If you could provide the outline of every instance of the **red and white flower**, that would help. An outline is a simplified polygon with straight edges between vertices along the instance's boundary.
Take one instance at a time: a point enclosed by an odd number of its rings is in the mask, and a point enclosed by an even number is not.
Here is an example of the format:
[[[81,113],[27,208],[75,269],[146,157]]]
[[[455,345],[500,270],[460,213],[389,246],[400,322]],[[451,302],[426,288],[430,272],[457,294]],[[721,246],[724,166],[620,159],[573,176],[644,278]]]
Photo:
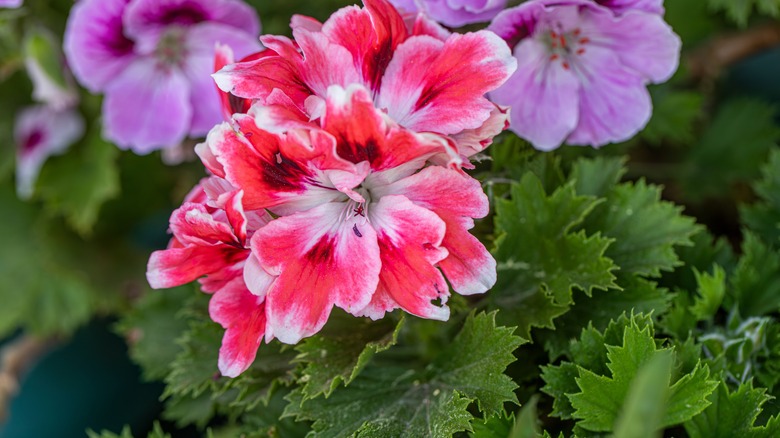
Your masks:
[[[247,367],[262,336],[292,344],[321,330],[335,305],[354,315],[377,319],[397,307],[423,318],[447,320],[450,288],[463,295],[485,293],[496,281],[495,261],[483,245],[467,231],[488,212],[488,201],[479,182],[461,171],[469,156],[489,146],[493,136],[505,128],[507,113],[484,98],[510,76],[515,66],[506,44],[489,32],[453,36],[423,17],[409,31],[400,16],[385,0],[366,0],[367,8],[344,7],[324,24],[304,17],[293,17],[295,41],[280,37],[262,37],[268,49],[256,58],[233,64],[228,50],[218,50],[217,66],[228,64],[215,77],[224,94],[222,109],[233,113],[229,120],[213,128],[196,152],[213,176],[202,185],[201,202],[186,203],[170,219],[174,238],[169,249],[152,254],[148,276],[153,287],[167,287],[200,278],[206,292],[215,292],[210,315],[227,329],[220,357],[220,368],[225,375],[234,375]]]
[[[386,0],[365,0],[365,8],[354,6],[340,9],[323,24],[309,17],[294,16],[292,22],[294,41],[282,36],[262,35],[261,40],[268,49],[259,59],[228,65],[213,76],[221,89],[236,96],[259,101],[255,114],[263,129],[276,129],[281,121],[290,119],[305,122],[321,117],[328,86],[338,85],[344,88],[352,84],[362,84],[368,89],[373,103],[402,126],[417,132],[427,131],[455,137],[462,155],[470,156],[488,146],[491,138],[504,129],[507,119],[506,108],[495,106],[484,95],[501,85],[516,68],[516,62],[505,43],[492,32],[485,31],[463,34],[452,34],[420,14],[410,30],[400,15]]]
[[[204,292],[213,294],[209,307],[210,317],[226,329],[219,355],[219,368],[223,375],[234,377],[241,373],[252,363],[265,332],[266,319],[264,297],[250,293],[246,284],[269,283],[273,279],[263,271],[254,270],[249,261],[251,253],[248,247],[248,240],[257,229],[269,222],[270,216],[263,212],[244,212],[241,202],[243,192],[232,188],[226,181],[213,177],[203,181],[190,193],[181,207],[171,214],[170,225],[173,236],[167,249],[152,253],[148,266],[147,279],[153,288],[167,288],[185,284],[198,279]],[[226,200],[224,208],[215,208],[206,193],[222,195]]]

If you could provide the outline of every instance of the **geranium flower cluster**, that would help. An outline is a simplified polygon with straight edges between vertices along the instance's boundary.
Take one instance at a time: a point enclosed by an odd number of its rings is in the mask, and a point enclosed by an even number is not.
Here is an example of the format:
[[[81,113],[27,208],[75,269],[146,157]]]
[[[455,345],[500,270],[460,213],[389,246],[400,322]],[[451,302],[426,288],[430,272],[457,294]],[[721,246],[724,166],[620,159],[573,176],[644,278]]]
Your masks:
[[[261,49],[257,38],[260,27],[255,10],[240,0],[81,0],[74,5],[67,23],[64,46],[68,60],[78,81],[93,93],[105,93],[103,104],[104,137],[121,147],[142,154],[158,149],[178,146],[187,136],[200,137],[221,120],[217,92],[209,75],[212,71],[215,43],[227,44],[241,57]]]
[[[488,202],[479,182],[463,172],[470,156],[484,149],[507,124],[507,109],[487,101],[485,94],[496,89],[513,73],[516,63],[505,42],[489,31],[453,35],[422,15],[408,25],[386,0],[364,0],[365,7],[344,7],[324,23],[298,15],[292,21],[294,40],[279,36],[262,36],[266,50],[252,60],[228,65],[214,76],[234,113],[230,120],[214,127],[196,151],[213,176],[205,179],[171,217],[172,240],[168,249],[153,253],[146,273],[152,287],[169,287],[199,279],[205,292],[212,293],[210,316],[225,328],[218,369],[226,376],[236,376],[251,364],[262,339],[294,343],[321,330],[334,306],[352,314],[377,319],[398,308],[423,318],[447,320],[450,289],[464,295],[485,293],[496,281],[495,261],[481,242],[469,233],[476,219],[488,214]],[[219,65],[230,55],[221,52]]]

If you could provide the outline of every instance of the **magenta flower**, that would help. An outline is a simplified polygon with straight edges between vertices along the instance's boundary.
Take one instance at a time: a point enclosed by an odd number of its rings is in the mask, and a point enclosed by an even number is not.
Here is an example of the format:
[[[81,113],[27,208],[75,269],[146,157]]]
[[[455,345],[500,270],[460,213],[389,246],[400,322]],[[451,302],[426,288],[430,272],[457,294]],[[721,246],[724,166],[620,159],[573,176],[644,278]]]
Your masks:
[[[519,64],[516,74],[490,96],[496,103],[512,106],[510,129],[533,144],[537,149],[551,150],[563,143],[597,146],[627,140],[644,127],[651,117],[652,105],[645,84],[666,81],[677,68],[681,43],[679,38],[655,11],[662,9],[661,1],[639,0],[604,0],[597,2],[586,0],[532,0],[498,14],[490,27],[513,47]]]
[[[304,17],[294,17],[296,42],[280,37],[263,37],[270,50],[258,59],[232,65],[216,75],[223,89],[254,102],[247,114],[236,112],[229,121],[216,126],[195,150],[214,177],[202,185],[206,206],[186,204],[171,217],[171,228],[175,237],[168,249],[152,254],[147,275],[152,287],[168,287],[200,278],[206,292],[234,286],[242,291],[218,306],[212,303],[212,317],[228,329],[222,348],[227,356],[245,359],[220,361],[222,374],[233,375],[248,366],[246,351],[256,351],[258,336],[292,344],[321,330],[335,305],[356,316],[379,318],[396,307],[423,318],[447,320],[450,288],[463,295],[485,293],[496,281],[496,262],[487,250],[468,230],[488,212],[488,202],[479,182],[462,172],[457,135],[465,143],[483,148],[501,128],[494,122],[507,119],[503,111],[486,101],[483,95],[501,84],[511,74],[513,62],[506,45],[488,32],[459,36],[444,35],[436,25],[423,19],[409,33],[398,13],[383,0],[367,0],[367,9],[344,7],[323,25]],[[244,229],[231,210],[273,219]],[[201,218],[210,225],[186,232],[180,218]],[[231,56],[220,51],[219,64]],[[239,326],[242,320],[253,321],[251,327]]]
[[[150,258],[147,278],[152,287],[163,288],[181,285],[199,278],[203,291],[213,294],[209,306],[209,312],[212,319],[226,329],[219,355],[218,366],[223,375],[235,377],[245,370],[253,361],[265,332],[266,319],[264,299],[249,292],[244,279],[245,268],[249,277],[268,282],[272,278],[262,271],[254,273],[246,266],[251,254],[248,248],[248,240],[256,230],[268,222],[271,218],[263,212],[244,212],[241,201],[243,192],[234,190],[226,181],[213,177],[205,180],[192,191],[180,208],[173,212],[170,221],[173,236],[168,249],[154,252]],[[225,204],[223,208],[215,208],[207,193],[215,198],[224,197]]]
[[[17,8],[19,7],[23,4],[23,0],[0,0],[0,8]]]
[[[390,2],[402,11],[409,13],[421,12],[436,21],[445,25],[453,27],[459,27],[468,24],[483,22],[488,22],[506,6],[507,0],[390,0]]]
[[[82,136],[84,131],[84,122],[80,114],[72,109],[57,110],[49,106],[41,105],[27,108],[20,112],[16,119],[14,134],[17,150],[16,159],[16,184],[18,197],[25,199],[33,194],[35,182],[44,163],[50,156],[60,154],[66,150]]]
[[[104,93],[103,112],[104,136],[119,146],[143,154],[157,149],[175,146],[187,136],[197,137],[205,135],[212,126],[221,120],[218,96],[210,76],[213,66],[215,43],[228,44],[240,57],[262,48],[257,40],[259,22],[253,9],[239,0],[81,0],[75,4],[69,18],[65,35],[65,51],[76,78],[90,91]]]
[[[278,129],[277,123],[307,123],[320,117],[329,85],[345,87],[358,82],[367,88],[374,104],[402,126],[417,132],[429,131],[448,136],[457,143],[459,152],[467,157],[486,148],[494,136],[504,129],[507,109],[498,107],[485,98],[485,93],[498,87],[517,66],[504,42],[491,32],[483,31],[465,34],[452,34],[420,15],[410,30],[398,13],[386,0],[365,0],[366,8],[349,7],[338,10],[324,25],[309,17],[295,16],[292,21],[294,41],[282,36],[264,36],[260,39],[267,48],[267,55],[255,60],[229,65],[214,75],[217,84],[224,91],[239,97],[258,101],[263,104],[255,107],[254,114],[261,128]]]

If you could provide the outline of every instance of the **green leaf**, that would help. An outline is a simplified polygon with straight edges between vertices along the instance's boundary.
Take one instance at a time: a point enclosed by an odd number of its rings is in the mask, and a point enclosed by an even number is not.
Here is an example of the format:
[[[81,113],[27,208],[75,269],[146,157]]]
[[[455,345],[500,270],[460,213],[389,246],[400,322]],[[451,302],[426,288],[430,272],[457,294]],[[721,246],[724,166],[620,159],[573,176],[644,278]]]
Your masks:
[[[757,236],[749,232],[745,232],[742,248],[743,253],[731,278],[731,293],[742,317],[763,315],[780,309],[780,254],[775,250],[761,241]]]
[[[754,190],[763,201],[750,205],[741,207],[740,212],[743,221],[748,228],[768,242],[775,246],[780,244],[780,150],[774,149],[770,155],[769,160],[762,168],[762,179],[753,185]]]
[[[729,193],[734,182],[751,180],[758,177],[758,170],[766,161],[769,151],[775,147],[780,135],[780,128],[774,121],[776,109],[768,104],[758,100],[743,99],[724,102],[696,145],[692,148],[687,159],[688,167],[682,175],[682,182],[687,194],[694,200],[714,196],[722,196]]]
[[[469,438],[508,438],[515,422],[515,417],[513,413],[489,417],[486,421],[480,418],[472,418],[472,429],[469,433]]]
[[[357,435],[363,437],[377,437],[446,436],[469,429],[472,416],[466,408],[475,400],[479,409],[487,416],[503,412],[503,403],[508,402],[517,403],[514,393],[516,386],[503,372],[507,365],[515,360],[512,353],[523,341],[512,333],[514,329],[495,326],[495,313],[469,316],[460,332],[448,347],[444,349],[428,367],[416,370],[403,366],[369,364],[349,386],[336,389],[327,400],[323,397],[305,400],[301,389],[295,389],[288,398],[291,402],[284,415],[313,421],[313,435],[320,437],[336,437]]]
[[[734,392],[729,391],[725,383],[721,382],[717,389],[708,396],[708,400],[711,404],[707,409],[684,424],[685,430],[691,438],[729,438],[733,437],[750,438],[767,438],[780,436],[780,420],[776,416],[769,419],[766,425],[758,427],[754,425],[765,403],[772,398],[765,394],[765,389],[761,388],[754,389],[751,382],[742,383]]]
[[[657,145],[667,142],[674,144],[687,145],[695,141],[694,128],[696,119],[700,116],[703,98],[700,93],[688,91],[668,91],[664,88],[656,86],[651,88],[651,94],[653,98],[653,114],[651,119],[644,130],[640,133],[640,137],[649,143]]]
[[[377,322],[349,317],[340,319],[335,315],[331,315],[329,322],[321,333],[305,340],[296,347],[298,354],[294,361],[304,364],[301,374],[302,390],[305,398],[312,398],[322,394],[327,398],[342,382],[346,386],[355,378],[376,353],[386,350],[396,343],[398,333],[403,323],[403,319],[396,322],[387,317]]]
[[[754,9],[765,15],[777,18],[780,14],[780,0],[709,0],[710,7],[714,10],[723,10],[729,18],[741,26],[745,27]]]
[[[626,171],[625,165],[626,161],[626,157],[609,157],[602,156],[590,159],[580,159],[575,162],[571,171],[570,180],[574,181],[575,187],[575,192],[580,195],[602,197],[610,193],[615,185],[619,182]]]
[[[620,268],[621,273],[628,273],[646,276],[659,276],[662,271],[670,271],[681,263],[673,247],[683,245],[692,245],[690,237],[700,230],[694,220],[681,214],[682,208],[666,201],[661,201],[661,188],[647,184],[641,180],[635,183],[626,183],[616,186],[607,194],[606,201],[597,207],[584,223],[584,228],[590,233],[600,233],[614,240],[607,249],[605,255],[614,261]]]
[[[132,432],[129,426],[125,425],[119,435],[112,432],[104,430],[99,433],[97,433],[91,430],[87,430],[87,434],[89,438],[133,438]]]
[[[539,427],[539,423],[537,411],[538,395],[534,395],[522,407],[518,414],[515,422],[510,433],[507,438],[534,438],[542,436]]]
[[[707,320],[713,317],[719,308],[723,300],[725,293],[726,279],[725,272],[719,265],[714,265],[712,275],[706,272],[702,273],[694,269],[694,273],[698,284],[698,296],[696,296],[694,303],[690,310],[693,315],[699,320]]]
[[[132,359],[141,366],[144,378],[148,380],[161,380],[168,374],[170,365],[175,359],[180,350],[175,342],[187,328],[187,323],[181,318],[176,317],[181,309],[181,304],[193,293],[193,289],[190,285],[167,290],[147,292],[121,320],[117,325],[117,330],[122,333],[128,342]]]
[[[675,355],[671,349],[657,349],[650,327],[641,328],[634,322],[624,330],[622,346],[607,345],[608,366],[612,377],[597,374],[580,366],[579,376],[576,380],[580,392],[567,395],[575,412],[571,415],[580,421],[576,424],[581,428],[597,432],[607,432],[611,431],[626,397],[632,381],[637,375],[641,367],[659,355]],[[718,383],[708,379],[709,371],[707,366],[697,367],[690,373],[683,376],[670,386],[670,380],[655,381],[654,385],[662,385],[668,388],[669,393],[667,407],[660,424],[665,427],[683,422],[704,410],[709,403],[703,400],[703,395],[711,393]]]
[[[511,189],[512,200],[499,199],[496,204],[496,247],[494,254],[498,263],[498,282],[489,297],[494,306],[501,309],[500,318],[518,325],[520,335],[528,339],[531,327],[552,327],[552,320],[566,311],[572,300],[572,289],[576,287],[590,294],[593,289],[604,289],[616,287],[611,270],[615,268],[612,262],[603,255],[610,241],[598,235],[589,236],[582,232],[570,232],[599,202],[593,197],[576,195],[572,184],[561,187],[548,197],[536,175],[526,174],[519,184],[514,184]]]
[[[43,168],[37,184],[37,191],[44,201],[47,209],[51,213],[64,215],[70,225],[82,235],[89,235],[98,217],[100,209],[104,202],[119,194],[119,174],[116,162],[118,154],[117,148],[101,139],[99,129],[96,125],[90,131],[82,143],[64,155],[50,159]]]
[[[623,406],[614,426],[614,436],[624,438],[650,438],[659,437],[663,419],[666,413],[666,407],[668,395],[668,390],[667,386],[658,382],[667,383],[671,377],[672,356],[668,354],[657,354],[646,363],[640,367],[630,386]]]

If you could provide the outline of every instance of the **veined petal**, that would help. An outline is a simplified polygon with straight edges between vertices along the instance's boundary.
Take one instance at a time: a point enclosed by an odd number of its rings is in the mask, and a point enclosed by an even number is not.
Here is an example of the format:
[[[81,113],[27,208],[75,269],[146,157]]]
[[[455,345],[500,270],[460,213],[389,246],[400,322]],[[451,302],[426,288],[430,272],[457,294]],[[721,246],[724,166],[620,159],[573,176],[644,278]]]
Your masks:
[[[152,252],[147,267],[146,277],[151,287],[156,289],[173,287],[185,284],[204,276],[218,274],[222,271],[230,271],[231,275],[217,275],[213,280],[223,284],[226,277],[231,279],[242,272],[234,266],[242,261],[247,257],[248,251],[220,244],[206,245],[169,248]],[[212,292],[219,288],[211,288],[206,287],[203,291]]]
[[[377,297],[358,313],[376,319],[380,317],[388,310],[389,297],[401,308],[410,313],[425,318],[443,320],[449,319],[449,308],[445,306],[449,293],[448,285],[440,271],[436,268],[436,264],[446,258],[448,253],[441,245],[445,232],[445,223],[434,213],[426,209],[415,205],[404,196],[390,195],[381,198],[379,202],[370,209],[369,214],[371,225],[376,229],[382,268],[377,289]],[[434,304],[434,300],[441,300],[441,306]]]
[[[653,82],[663,82],[670,78],[678,66],[681,47],[681,40],[673,31],[660,15],[632,9],[617,17],[603,10],[587,9],[582,12],[584,17],[592,22],[594,36],[592,42],[615,52],[623,64],[637,71]]]
[[[466,295],[486,292],[496,282],[496,262],[482,243],[467,231],[474,226],[472,218],[481,218],[488,214],[488,200],[477,180],[453,170],[435,166],[430,166],[416,174],[389,185],[375,188],[371,192],[382,199],[388,195],[403,195],[415,204],[436,213],[446,224],[446,231],[441,246],[448,250],[449,255],[438,264],[456,292]]]
[[[310,122],[309,117],[290,97],[281,90],[277,88],[270,93],[262,104],[252,105],[247,113],[254,118],[255,123],[259,129],[272,133],[283,133],[291,129],[301,128],[306,129],[310,129],[317,126]]]
[[[224,222],[218,221],[209,213],[203,204],[190,203],[186,203],[173,212],[170,219],[170,224],[171,230],[180,242],[184,244],[207,245],[212,245],[221,243],[239,245],[241,244],[231,229],[229,224]]]
[[[189,83],[182,73],[174,69],[162,69],[152,57],[137,60],[130,65],[106,87],[103,108],[105,137],[124,149],[131,149],[138,154],[145,154],[157,149],[178,145],[186,136],[192,116],[192,110],[189,100],[190,96]]]
[[[346,48],[330,41],[324,33],[312,32],[299,28],[294,31],[295,39],[303,54],[303,59],[295,58],[303,81],[317,96],[325,96],[330,85],[340,85],[345,87],[351,83],[361,83],[361,76],[353,60],[352,55]]]
[[[240,277],[223,288],[215,292],[209,303],[209,314],[212,320],[220,324],[225,330],[219,354],[218,365],[221,374],[228,377],[236,377],[248,368],[255,359],[257,351],[265,333],[266,320],[265,305],[262,298],[252,294],[247,290]]]
[[[267,338],[271,335],[286,343],[294,343],[319,331],[326,321],[334,304],[353,313],[365,307],[376,288],[380,269],[380,257],[376,234],[362,216],[352,215],[345,203],[328,203],[300,213],[276,219],[255,233],[251,241],[252,249],[265,271],[277,277],[266,295],[268,322]]]
[[[236,133],[227,123],[214,128],[213,142],[208,145],[223,167],[228,181],[244,190],[243,205],[248,210],[271,208],[275,213],[285,215],[345,197],[327,180],[326,170],[340,170],[357,173],[356,166],[337,157],[335,151],[335,141],[332,136],[319,130],[305,131],[292,131],[286,134],[272,134],[257,128],[252,117],[245,115],[234,115],[241,134]]]
[[[244,266],[243,279],[246,286],[251,293],[259,297],[265,297],[269,289],[276,277],[271,275],[264,270],[256,256],[251,252]]]
[[[477,129],[488,119],[494,107],[483,95],[505,82],[514,71],[517,64],[505,43],[492,32],[481,31],[464,35],[454,34],[444,42],[428,36],[414,36],[399,45],[387,69],[378,100],[378,107],[387,109],[390,116],[403,126],[416,131],[430,131],[445,134],[452,134],[468,129]]]
[[[564,69],[560,62],[552,63],[545,47],[537,39],[523,39],[513,52],[519,63],[517,71],[505,84],[490,94],[494,102],[501,105],[511,106],[510,129],[521,137],[527,139],[538,149],[547,151],[557,148],[562,143],[577,124],[579,109],[578,95],[580,87],[580,81],[571,70]]]
[[[172,26],[181,26],[186,27],[208,21],[226,25],[237,31],[246,32],[255,36],[259,35],[260,28],[259,21],[253,8],[239,0],[132,0],[124,16],[123,22],[129,35],[135,37]]]
[[[82,0],[73,5],[67,24],[64,39],[64,50],[70,66],[79,82],[94,93],[101,91],[129,65],[136,56],[133,52],[134,42],[123,34],[122,17],[130,0]]]
[[[603,48],[593,47],[583,55],[581,64],[587,79],[583,84],[580,93],[580,107],[578,124],[567,140],[570,144],[581,144],[597,146],[612,142],[619,142],[629,139],[646,125],[652,113],[652,103],[643,78],[635,71],[624,65],[613,52]]]
[[[305,100],[312,92],[303,81],[298,70],[298,63],[301,57],[292,41],[284,37],[263,36],[260,40],[267,48],[258,59],[249,60],[228,65],[212,75],[218,87],[222,90],[241,98],[265,100],[272,91],[277,88],[283,90],[298,106],[302,106]],[[289,55],[287,57],[280,55],[280,53]]]
[[[466,130],[460,132],[451,136],[458,146],[458,152],[465,157],[469,157],[482,151],[491,145],[494,137],[509,127],[509,120],[510,108],[505,106],[497,106],[492,110],[489,118],[479,128]]]
[[[225,24],[204,22],[191,27],[187,33],[183,49],[187,54],[184,72],[190,83],[190,104],[193,109],[192,119],[190,125],[189,134],[194,137],[204,136],[215,124],[220,122],[223,118],[219,102],[218,90],[214,84],[214,80],[210,76],[216,52],[215,51],[216,43],[225,44],[232,48],[232,52],[240,58],[258,51],[262,48],[256,35],[243,32]]]
[[[328,89],[327,107],[321,121],[323,129],[336,138],[338,156],[354,163],[365,161],[370,163],[373,171],[379,172],[413,164],[412,172],[422,167],[426,159],[434,154],[450,152],[447,143],[435,137],[420,135],[402,128],[387,120],[385,116],[375,108],[368,90],[361,85],[355,84],[345,89],[335,85]]]
[[[622,14],[634,10],[638,10],[663,15],[664,13],[663,0],[596,0],[597,3],[607,7],[619,14]]]

